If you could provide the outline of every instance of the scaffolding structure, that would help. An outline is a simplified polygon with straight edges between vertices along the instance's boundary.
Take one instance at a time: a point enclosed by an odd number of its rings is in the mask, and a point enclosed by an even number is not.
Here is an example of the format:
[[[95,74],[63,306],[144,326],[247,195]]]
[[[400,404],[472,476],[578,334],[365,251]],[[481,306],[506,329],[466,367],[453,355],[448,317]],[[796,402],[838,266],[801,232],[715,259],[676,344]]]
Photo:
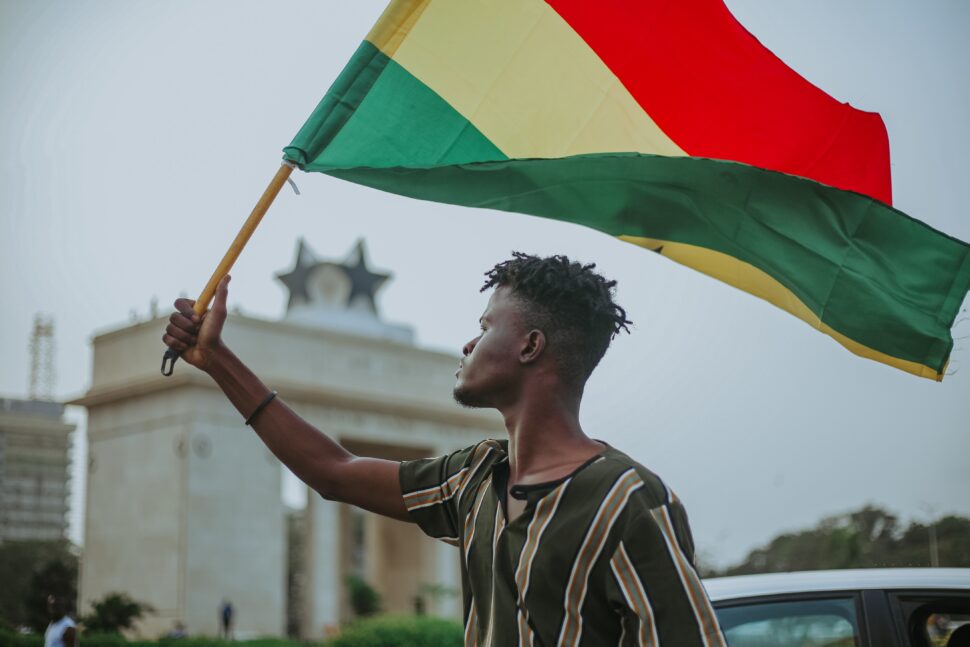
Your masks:
[[[54,321],[52,316],[45,316],[39,313],[35,317],[29,345],[30,357],[31,361],[28,394],[30,399],[53,401],[53,395],[55,379],[54,356]]]

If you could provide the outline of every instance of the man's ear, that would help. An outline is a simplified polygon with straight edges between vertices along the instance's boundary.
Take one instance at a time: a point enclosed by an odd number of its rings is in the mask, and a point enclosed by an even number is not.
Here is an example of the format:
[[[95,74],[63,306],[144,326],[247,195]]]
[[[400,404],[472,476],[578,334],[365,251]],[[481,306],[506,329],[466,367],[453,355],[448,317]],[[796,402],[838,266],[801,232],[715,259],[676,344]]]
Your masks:
[[[525,343],[520,352],[520,362],[524,364],[532,363],[539,359],[544,351],[546,344],[546,338],[543,332],[537,329],[534,329],[529,331],[525,339]]]

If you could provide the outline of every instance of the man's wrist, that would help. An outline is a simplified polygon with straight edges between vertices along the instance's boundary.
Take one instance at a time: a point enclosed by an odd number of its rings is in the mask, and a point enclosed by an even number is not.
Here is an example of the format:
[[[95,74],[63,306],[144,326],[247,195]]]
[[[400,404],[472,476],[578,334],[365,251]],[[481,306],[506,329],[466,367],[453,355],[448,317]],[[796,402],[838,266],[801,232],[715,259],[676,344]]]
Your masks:
[[[209,348],[203,356],[204,360],[196,366],[202,370],[219,386],[239,412],[248,420],[253,419],[260,408],[264,407],[270,402],[266,398],[268,389],[248,367],[226,346],[221,343]]]
[[[230,349],[220,341],[217,346],[207,350],[204,355],[204,362],[199,368],[211,376],[218,372],[223,371],[234,356]]]

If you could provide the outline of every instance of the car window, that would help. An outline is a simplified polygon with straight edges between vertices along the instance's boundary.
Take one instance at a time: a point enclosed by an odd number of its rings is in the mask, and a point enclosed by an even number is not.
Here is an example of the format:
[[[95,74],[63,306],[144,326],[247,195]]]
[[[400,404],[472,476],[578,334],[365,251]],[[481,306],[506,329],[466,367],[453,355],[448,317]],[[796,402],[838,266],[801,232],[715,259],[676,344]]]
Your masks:
[[[901,592],[893,595],[912,647],[970,647],[970,599],[965,592],[955,591],[920,591],[918,592]]]
[[[854,647],[860,644],[856,605],[853,598],[833,598],[778,602],[762,602],[725,607],[716,610],[729,647]]]
[[[935,647],[949,647],[950,638],[957,629],[964,625],[970,625],[970,615],[953,613],[930,613],[926,620],[924,630],[927,643]],[[963,643],[970,646],[970,638],[965,638]],[[961,633],[969,630],[964,629]]]

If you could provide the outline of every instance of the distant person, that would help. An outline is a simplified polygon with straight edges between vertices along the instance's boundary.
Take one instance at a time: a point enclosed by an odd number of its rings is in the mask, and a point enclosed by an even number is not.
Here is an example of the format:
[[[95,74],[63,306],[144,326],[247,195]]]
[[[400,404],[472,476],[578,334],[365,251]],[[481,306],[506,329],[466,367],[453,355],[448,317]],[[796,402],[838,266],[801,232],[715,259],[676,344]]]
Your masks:
[[[220,636],[227,640],[232,638],[232,627],[234,612],[234,608],[230,600],[224,599],[220,608]]]
[[[49,595],[47,599],[47,610],[50,622],[45,632],[44,647],[77,647],[76,623],[67,615],[67,600],[63,596],[55,595]]]
[[[630,323],[613,297],[614,282],[563,256],[539,257],[518,253],[488,270],[483,290],[495,288],[479,323],[480,331],[463,346],[452,396],[463,406],[497,409],[503,416],[508,438],[484,441],[446,456],[401,462],[355,456],[290,410],[225,344],[220,336],[227,316],[228,276],[219,283],[213,308],[202,317],[194,314],[192,300],[178,298],[163,340],[190,364],[207,372],[277,457],[323,497],[417,524],[425,533],[460,548],[466,644],[512,646],[521,644],[572,645],[658,644],[682,647],[725,647],[725,641],[694,564],[694,546],[684,506],[659,477],[622,452],[588,436],[580,425],[580,405],[586,382],[616,334]],[[648,429],[650,404],[645,400],[629,403],[628,415]],[[431,276],[426,286],[445,310],[450,304]]]
[[[927,622],[928,632],[931,638],[940,639],[946,637],[949,633],[949,619],[947,615],[941,614],[932,614]]]
[[[168,631],[165,635],[166,638],[175,639],[187,638],[188,636],[185,625],[180,621],[176,621],[172,629]]]

